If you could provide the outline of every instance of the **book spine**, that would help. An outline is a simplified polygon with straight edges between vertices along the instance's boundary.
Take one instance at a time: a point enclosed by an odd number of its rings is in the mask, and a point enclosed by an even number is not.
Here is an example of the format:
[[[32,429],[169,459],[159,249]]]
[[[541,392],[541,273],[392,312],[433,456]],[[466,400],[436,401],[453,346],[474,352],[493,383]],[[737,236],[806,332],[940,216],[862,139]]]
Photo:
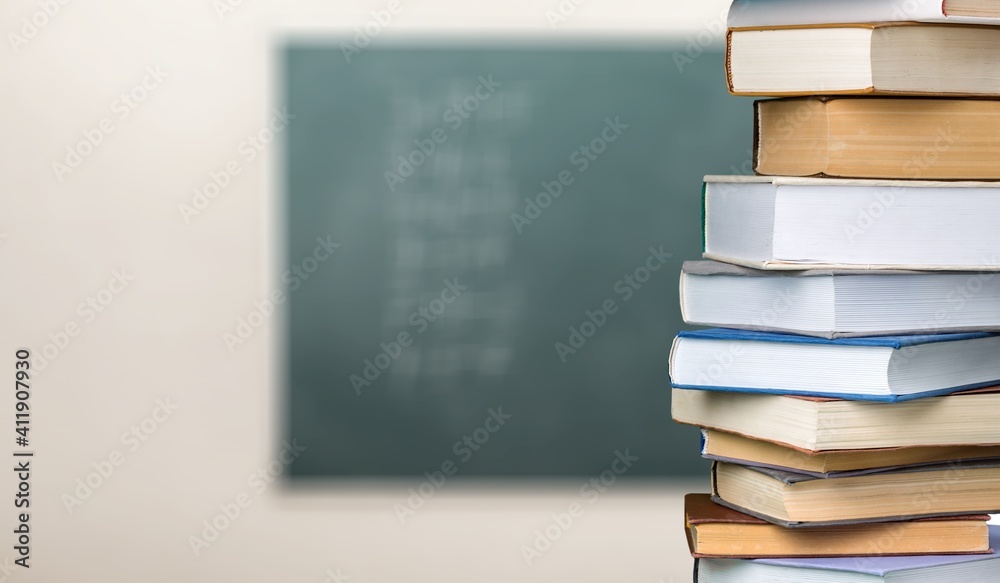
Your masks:
[[[752,169],[756,174],[758,168],[760,156],[759,155],[759,150],[761,142],[760,137],[760,118],[761,100],[755,100],[753,104],[753,129],[751,157],[752,161]]]
[[[720,498],[718,489],[717,484],[717,471],[718,461],[712,461],[710,472],[710,479],[711,489],[713,500]]]
[[[707,181],[702,183],[701,198],[701,203],[702,239],[702,251],[704,254],[707,250],[707,197],[708,185]]]
[[[688,324],[688,308],[687,310],[685,291],[687,274],[682,272],[680,276],[678,284],[679,290],[678,290],[682,321]]]
[[[733,80],[731,65],[731,48],[732,46],[731,39],[733,31],[730,27],[726,34],[725,53],[725,69],[727,88],[730,94],[735,94]]]

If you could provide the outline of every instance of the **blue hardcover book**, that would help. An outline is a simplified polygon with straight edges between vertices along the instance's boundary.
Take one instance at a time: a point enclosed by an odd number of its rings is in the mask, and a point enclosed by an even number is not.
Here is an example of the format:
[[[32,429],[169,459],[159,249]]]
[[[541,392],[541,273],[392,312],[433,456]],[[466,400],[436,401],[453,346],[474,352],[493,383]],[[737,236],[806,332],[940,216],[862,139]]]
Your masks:
[[[746,560],[720,559],[700,559],[695,566],[695,580],[700,583],[871,583],[886,581],[897,583],[925,583],[929,582],[956,583],[997,583],[1000,578],[1000,526],[990,526],[990,540],[993,553],[984,555],[828,558],[824,559],[768,559]]]
[[[857,400],[892,402],[947,394],[963,390],[1000,385],[1000,334],[970,333],[827,339],[786,334],[727,329],[710,329],[682,333],[675,339],[670,356],[671,385],[678,388],[738,392],[785,394]]]

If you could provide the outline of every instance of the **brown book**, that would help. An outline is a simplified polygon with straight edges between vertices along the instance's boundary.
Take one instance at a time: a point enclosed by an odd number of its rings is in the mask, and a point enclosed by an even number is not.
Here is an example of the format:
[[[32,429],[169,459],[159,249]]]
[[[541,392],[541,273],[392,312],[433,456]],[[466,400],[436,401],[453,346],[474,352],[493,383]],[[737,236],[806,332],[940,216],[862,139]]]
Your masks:
[[[995,139],[1000,132],[1000,100],[958,99],[816,98],[810,97],[757,101],[755,105],[755,128],[754,167],[759,174],[782,176],[805,176],[937,180],[1000,180],[1000,140]]]
[[[1000,61],[1000,28],[992,26],[895,22],[750,27],[729,29],[727,36],[726,70],[729,89],[733,94],[773,96],[851,94],[1000,96],[1000,77],[995,74],[996,61]]]
[[[773,469],[713,461],[712,472],[713,501],[781,526],[794,528],[899,521],[936,516],[955,516],[967,514],[987,514],[1000,512],[1000,463],[983,461],[914,467],[879,473],[856,476],[821,478]]]
[[[733,558],[737,559],[795,557],[878,556],[932,554],[984,554],[990,551],[987,522],[989,515],[974,515],[900,522],[838,526],[804,529],[787,529],[714,503],[709,494],[687,494],[685,498],[686,532],[691,553],[694,558]]]
[[[807,452],[762,440],[750,438],[727,432],[704,429],[702,455],[707,458],[719,461],[728,461],[740,464],[775,468],[822,477],[842,475],[868,473],[907,466],[927,465],[952,461],[967,461],[993,459],[1000,459],[1000,446],[932,446],[815,452]]]

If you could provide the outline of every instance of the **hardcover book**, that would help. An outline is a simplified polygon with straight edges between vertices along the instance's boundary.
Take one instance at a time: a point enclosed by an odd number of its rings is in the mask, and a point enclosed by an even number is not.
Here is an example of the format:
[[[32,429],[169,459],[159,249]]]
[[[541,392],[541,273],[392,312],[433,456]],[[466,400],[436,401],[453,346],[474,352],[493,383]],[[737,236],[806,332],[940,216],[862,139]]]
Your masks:
[[[807,452],[766,441],[710,429],[702,429],[702,457],[713,460],[775,469],[823,478],[852,476],[925,465],[933,465],[951,461],[962,462],[985,460],[1000,461],[1000,446],[928,446]]]
[[[976,515],[897,522],[836,526],[808,529],[787,529],[712,502],[710,494],[689,494],[684,497],[688,544],[694,558],[712,557],[729,558],[866,556],[989,553],[988,515]]]
[[[754,168],[759,174],[779,176],[819,176],[888,179],[943,180],[1000,180],[1000,144],[994,139],[1000,128],[1000,101],[979,99],[919,99],[806,97],[757,101],[755,105],[755,127]]]
[[[902,583],[996,583],[1000,565],[1000,527],[990,526],[990,539],[994,552],[984,555],[884,557],[863,557],[812,559],[800,558],[744,560],[722,559],[699,559],[695,565],[695,583],[877,583],[881,582]]]
[[[1000,334],[972,333],[827,339],[795,335],[731,329],[681,331],[672,346],[669,365],[671,382],[674,387],[718,391],[752,392],[891,402],[927,397],[1000,384]]]
[[[680,281],[680,302],[684,322],[696,325],[791,333],[829,338],[901,334],[983,331],[1000,331],[1000,277],[993,273],[880,270],[808,269],[797,271],[761,270],[708,260],[684,262]]]
[[[772,442],[809,453],[883,448],[1000,445],[1000,425],[996,419],[1000,404],[1000,393],[995,387],[946,396],[914,400],[893,404],[874,402],[780,395],[680,389],[674,388],[672,392],[671,412],[675,421],[700,427],[709,428]]]
[[[841,269],[867,270],[876,269],[932,270],[989,272],[1000,270],[1000,228],[1000,184],[984,182],[955,182],[852,180],[813,178],[741,176],[706,176],[704,194],[704,257],[710,259],[766,270]]]
[[[809,26],[732,28],[728,31],[726,67],[729,91],[737,95],[817,95],[850,94],[973,96],[995,96],[1000,94],[1000,76],[995,75],[995,63],[1000,57],[1000,28],[985,26],[938,24],[922,24],[910,22],[882,23],[860,23],[850,21],[844,24],[828,24]]]
[[[906,21],[987,24],[1000,24],[1000,6],[993,0],[837,0],[832,2],[828,0],[735,0],[729,10],[727,24],[730,28],[824,24],[836,24],[846,22],[897,22]]]
[[[860,476],[821,478],[771,469],[713,461],[712,474],[713,501],[784,527],[795,527],[906,520],[923,517],[971,514],[987,514],[1000,512],[1000,464],[994,461],[960,463],[956,462]]]

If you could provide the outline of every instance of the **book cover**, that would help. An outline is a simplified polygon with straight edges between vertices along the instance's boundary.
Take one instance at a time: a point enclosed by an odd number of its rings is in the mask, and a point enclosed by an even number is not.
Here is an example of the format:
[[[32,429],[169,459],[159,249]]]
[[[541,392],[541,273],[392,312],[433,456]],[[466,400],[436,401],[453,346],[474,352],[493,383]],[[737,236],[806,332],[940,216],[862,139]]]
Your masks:
[[[999,180],[1000,145],[989,138],[1000,128],[1000,103],[995,99],[971,99],[946,97],[902,99],[891,97],[818,97],[806,96],[756,101],[754,107],[754,126],[753,169],[761,175],[785,176],[920,180],[929,181]]]
[[[829,338],[747,330],[714,328],[694,331],[679,331],[676,342],[684,338],[719,341],[736,341],[787,344],[888,348],[899,351],[906,348],[930,344],[993,338],[1000,334],[981,332],[880,336],[868,337]],[[854,393],[840,393],[835,390],[815,390],[728,386],[724,385],[700,385],[677,382],[671,373],[671,386],[677,388],[724,392],[751,393],[806,396],[825,398],[892,403],[951,394],[968,390],[994,386],[999,379],[991,379],[976,383],[959,385],[937,389],[902,394]]]
[[[719,462],[713,462],[711,470],[712,502],[786,528],[805,528],[907,521],[919,519],[965,515],[969,512],[958,512],[930,511],[917,513],[854,519],[818,520],[806,522],[795,520],[787,520],[761,513],[724,499],[719,495],[717,477]],[[954,463],[910,468],[905,468],[896,472],[887,472],[887,474],[916,473],[920,472],[945,471],[951,472],[982,469],[986,470],[1000,467],[998,460],[983,460],[958,464]],[[747,469],[767,476],[787,486],[818,480],[836,480],[836,478],[827,479],[770,468],[751,466],[741,466]],[[1000,513],[1000,508],[977,508],[976,512],[993,513]],[[854,478],[844,478],[850,481]]]
[[[897,523],[877,523],[863,526],[831,527],[820,529],[798,530],[794,534],[784,531],[782,527],[713,502],[710,494],[692,493],[685,496],[685,528],[690,552],[694,558],[710,557],[747,559],[782,556],[814,557],[831,556],[882,556],[917,553],[922,554],[981,554],[991,552],[987,541],[980,539],[976,533],[990,517],[986,515],[973,515],[927,518]],[[760,539],[752,545],[755,553],[740,553],[714,554],[699,552],[693,529],[702,525],[731,525],[747,537],[752,532],[758,532]],[[968,541],[978,545],[974,551],[950,541],[924,541],[920,547],[936,549],[931,552],[915,551],[912,544],[900,544],[903,529],[922,530],[929,523],[968,523],[970,533],[961,533]],[[889,542],[879,549],[873,542],[888,536]],[[739,540],[731,544],[733,548],[747,549]],[[755,531],[743,527],[758,527]]]
[[[818,559],[795,558],[775,559],[757,559],[756,561],[764,564],[822,570],[855,572],[883,577],[898,572],[933,568],[972,562],[995,560],[1000,559],[1000,526],[991,525],[989,529],[992,552],[984,555],[880,557],[871,558],[867,557],[826,558]]]
[[[845,22],[896,22],[905,21],[986,24],[996,24],[999,20],[993,16],[964,15],[961,10],[957,14],[947,0],[837,0],[833,2],[826,0],[735,0],[730,6],[726,25],[731,28],[800,25],[837,24]]]

